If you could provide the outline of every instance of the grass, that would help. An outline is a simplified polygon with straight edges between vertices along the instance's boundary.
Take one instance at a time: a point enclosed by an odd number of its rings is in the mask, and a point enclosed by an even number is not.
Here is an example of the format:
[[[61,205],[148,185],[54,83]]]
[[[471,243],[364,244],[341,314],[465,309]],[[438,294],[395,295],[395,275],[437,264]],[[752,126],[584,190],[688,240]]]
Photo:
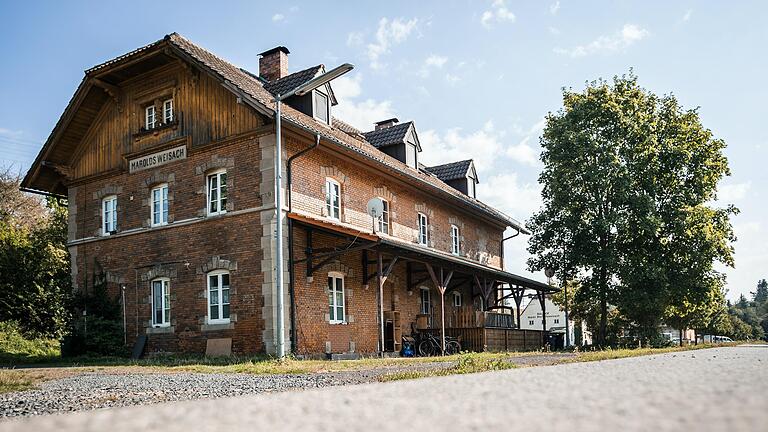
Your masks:
[[[13,370],[0,370],[0,394],[25,390],[32,388],[41,381],[46,379],[45,375],[38,373],[33,373],[25,371]]]
[[[18,325],[13,322],[0,322],[0,365],[11,365],[54,361],[60,357],[60,350],[59,343],[56,339],[40,338],[29,338],[22,333]]]
[[[505,360],[504,357],[508,357],[508,353],[504,355],[484,353],[473,353],[467,352],[458,355],[458,361],[454,365],[447,367],[434,369],[418,370],[400,371],[382,375],[377,379],[381,382],[385,382],[439,376],[443,376],[461,374],[466,374],[515,368],[517,366]]]

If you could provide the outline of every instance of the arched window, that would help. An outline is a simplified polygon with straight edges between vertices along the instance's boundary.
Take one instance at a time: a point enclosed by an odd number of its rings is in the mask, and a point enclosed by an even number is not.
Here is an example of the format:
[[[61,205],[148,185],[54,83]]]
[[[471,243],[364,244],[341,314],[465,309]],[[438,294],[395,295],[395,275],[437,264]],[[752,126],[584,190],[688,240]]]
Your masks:
[[[208,323],[230,323],[230,274],[226,271],[214,271],[207,274],[208,286]]]
[[[151,281],[152,313],[152,325],[155,327],[165,327],[170,325],[170,299],[169,288],[170,280],[167,278],[158,278]]]

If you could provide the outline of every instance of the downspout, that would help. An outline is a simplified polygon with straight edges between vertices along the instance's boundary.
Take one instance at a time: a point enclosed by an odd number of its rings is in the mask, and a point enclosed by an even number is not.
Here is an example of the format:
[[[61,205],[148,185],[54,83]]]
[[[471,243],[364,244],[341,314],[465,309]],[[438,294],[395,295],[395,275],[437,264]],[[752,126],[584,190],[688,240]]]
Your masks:
[[[501,266],[503,271],[505,267],[504,264],[504,242],[520,235],[521,231],[520,228],[514,227],[510,227],[516,230],[516,233],[502,239],[501,244]],[[520,329],[520,302],[516,301],[517,311],[517,328]],[[510,291],[512,291],[512,286],[513,285],[509,284]]]
[[[294,254],[293,229],[293,220],[288,217],[288,237],[289,243],[288,247],[289,251],[289,290],[290,312],[291,336],[291,350],[295,355],[298,345],[298,340],[296,324],[295,286]],[[292,213],[292,164],[293,160],[318,147],[320,143],[320,134],[316,135],[315,143],[311,146],[302,150],[288,158],[287,163],[287,175],[288,213]]]

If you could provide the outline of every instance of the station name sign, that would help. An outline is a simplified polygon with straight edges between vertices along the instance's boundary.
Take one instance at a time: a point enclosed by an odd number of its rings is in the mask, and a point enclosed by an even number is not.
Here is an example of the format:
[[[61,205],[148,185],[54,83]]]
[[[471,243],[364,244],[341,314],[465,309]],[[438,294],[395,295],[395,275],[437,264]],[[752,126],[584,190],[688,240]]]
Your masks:
[[[186,159],[187,155],[186,145],[176,147],[129,160],[129,173],[133,173],[157,167],[179,160]]]

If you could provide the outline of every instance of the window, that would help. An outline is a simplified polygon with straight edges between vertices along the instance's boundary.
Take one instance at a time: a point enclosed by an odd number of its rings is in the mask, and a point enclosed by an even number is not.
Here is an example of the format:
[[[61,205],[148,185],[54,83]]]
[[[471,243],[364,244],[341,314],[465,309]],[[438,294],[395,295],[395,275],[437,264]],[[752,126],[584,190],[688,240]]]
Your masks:
[[[163,102],[163,123],[166,124],[172,122],[174,118],[174,114],[173,99],[168,99]]]
[[[462,305],[462,296],[460,292],[456,291],[454,291],[453,294],[453,305],[456,307],[461,307]]]
[[[314,117],[319,120],[327,124],[330,124],[330,107],[327,95],[317,90],[313,91],[314,97]]]
[[[559,323],[559,319],[554,319],[554,323],[557,324]]]
[[[406,154],[406,164],[413,168],[417,168],[417,150],[415,145],[407,141],[405,148]]]
[[[326,208],[328,216],[334,219],[340,219],[340,186],[338,182],[330,178],[327,178],[325,187],[326,201]]]
[[[158,327],[170,326],[170,306],[169,283],[169,279],[165,278],[159,278],[161,279],[156,279],[151,282],[152,298],[152,325]]]
[[[214,215],[226,213],[227,195],[227,175],[225,171],[219,171],[207,176],[208,215]]]
[[[467,195],[471,197],[476,198],[475,183],[475,179],[471,177],[467,177]]]
[[[219,272],[212,272],[208,274],[208,323],[229,323],[230,319],[230,274],[224,271]]]
[[[152,189],[151,194],[151,226],[160,226],[168,223],[168,210],[169,206],[168,199],[168,184],[162,184]]]
[[[456,225],[451,225],[451,250],[452,254],[456,255],[460,255],[460,242],[459,229]]]
[[[345,305],[344,282],[343,275],[336,273],[329,273],[328,280],[329,311],[330,323],[334,324],[345,323]]]
[[[428,220],[427,216],[419,212],[417,216],[418,232],[418,243],[422,245],[428,245]]]
[[[389,204],[387,200],[381,199],[383,209],[382,214],[379,218],[379,223],[378,230],[380,233],[389,234]]]
[[[154,105],[150,105],[145,108],[145,129],[148,130],[155,128],[156,124],[156,109]]]
[[[428,288],[421,288],[421,307],[420,314],[430,314],[431,310],[431,296],[430,292]]]
[[[534,325],[534,320],[529,320],[529,325]]]
[[[102,204],[102,235],[109,235],[117,230],[117,196],[110,196],[103,199]]]

